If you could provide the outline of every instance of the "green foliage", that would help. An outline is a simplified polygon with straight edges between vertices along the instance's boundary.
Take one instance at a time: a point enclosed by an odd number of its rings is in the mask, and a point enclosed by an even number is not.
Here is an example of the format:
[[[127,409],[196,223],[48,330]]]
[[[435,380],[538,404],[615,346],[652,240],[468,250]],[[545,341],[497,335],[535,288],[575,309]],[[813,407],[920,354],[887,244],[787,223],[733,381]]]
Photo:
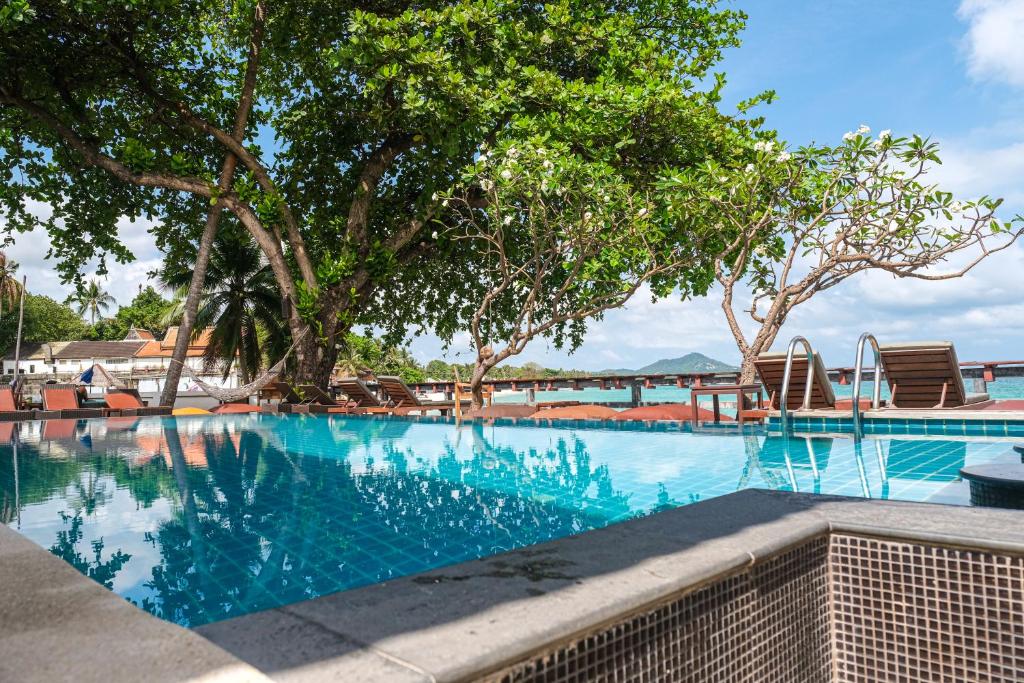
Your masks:
[[[45,296],[26,293],[23,328],[23,345],[56,341],[66,341],[82,339],[88,337],[89,327],[77,313],[69,307]],[[6,310],[0,321],[0,347],[9,352],[13,350],[17,334],[18,318],[18,309]]]
[[[120,307],[114,317],[102,320],[93,327],[91,337],[106,340],[123,340],[132,327],[150,332],[158,339],[163,338],[169,325],[177,323],[177,317],[172,310],[172,302],[165,299],[151,286],[147,286],[138,293],[129,305]]]
[[[559,377],[579,377],[588,376],[595,373],[581,370],[554,368],[547,368],[537,363],[529,362],[521,366],[507,365],[499,365],[492,369],[488,374],[489,379],[496,380],[521,379],[539,379]],[[475,365],[471,363],[456,363],[450,364],[444,361],[435,359],[430,361],[424,368],[426,378],[435,380],[452,381],[456,380],[456,368],[458,377],[462,381],[467,381],[472,375]]]
[[[397,375],[407,383],[415,383],[424,381],[426,377],[424,370],[416,361],[406,348],[387,344],[368,336],[363,336],[350,332],[345,337],[344,343],[339,351],[336,367],[336,373],[342,376],[356,376],[367,373],[378,375]]]
[[[95,326],[97,318],[107,311],[116,302],[113,297],[102,288],[98,280],[93,279],[83,286],[79,287],[78,291],[67,298],[66,303],[74,303],[80,315],[88,315],[91,324]]]
[[[477,292],[468,277],[454,283],[449,265],[472,273],[481,266],[471,247],[434,242],[432,219],[447,225],[452,217],[441,202],[456,186],[472,188],[474,161],[483,142],[502,148],[534,139],[577,156],[642,193],[662,167],[681,168],[732,155],[759,122],[718,111],[722,77],[711,72],[725,48],[735,45],[746,16],[710,0],[641,0],[628,6],[609,0],[557,0],[544,4],[499,0],[470,0],[422,4],[371,3],[372,12],[348,2],[292,1],[269,3],[253,114],[244,144],[251,157],[242,160],[231,210],[256,220],[253,232],[282,238],[292,280],[300,273],[322,273],[324,283],[304,274],[297,307],[325,345],[356,323],[374,324],[394,337],[419,324],[450,333]],[[78,283],[87,263],[132,260],[116,229],[122,218],[158,218],[153,231],[172,264],[188,262],[208,207],[221,196],[213,187],[227,149],[209,130],[229,130],[237,107],[254,14],[253,3],[151,0],[70,2],[13,3],[0,28],[17,25],[18,40],[0,44],[0,214],[9,233],[44,228],[64,279]],[[587,277],[623,264],[611,255],[588,265]],[[258,148],[255,131],[276,141],[273,155]],[[97,166],[104,155],[124,167],[114,174]],[[29,208],[42,203],[53,208],[42,218]],[[278,270],[281,287],[291,291],[291,282]],[[684,290],[702,287],[683,278]]]

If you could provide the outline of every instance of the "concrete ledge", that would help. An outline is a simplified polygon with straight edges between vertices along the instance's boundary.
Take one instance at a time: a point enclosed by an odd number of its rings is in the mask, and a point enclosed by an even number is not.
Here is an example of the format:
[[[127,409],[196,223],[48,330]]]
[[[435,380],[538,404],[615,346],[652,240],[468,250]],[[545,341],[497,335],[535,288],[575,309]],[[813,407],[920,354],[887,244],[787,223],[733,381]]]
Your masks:
[[[77,571],[73,567],[4,525],[0,525],[0,681],[39,682],[66,681],[108,683],[119,681],[266,681],[265,675],[192,632],[149,615]]]
[[[279,680],[318,680],[331,676],[367,681],[396,680],[395,665],[404,670],[398,680],[460,681],[488,674],[554,644],[569,641],[748,566],[815,537],[842,530],[887,536],[998,548],[1024,554],[1024,517],[1019,513],[924,504],[895,503],[750,490],[509,553],[200,627],[197,632]]]
[[[264,680],[264,674],[277,681],[458,681],[478,678],[647,610],[814,539],[838,532],[1002,552],[1024,557],[1024,516],[1021,512],[748,490],[594,531],[499,555],[186,630],[152,617],[124,601],[10,529],[0,529],[0,680],[58,680],[101,681],[136,680],[143,671],[147,680]]]

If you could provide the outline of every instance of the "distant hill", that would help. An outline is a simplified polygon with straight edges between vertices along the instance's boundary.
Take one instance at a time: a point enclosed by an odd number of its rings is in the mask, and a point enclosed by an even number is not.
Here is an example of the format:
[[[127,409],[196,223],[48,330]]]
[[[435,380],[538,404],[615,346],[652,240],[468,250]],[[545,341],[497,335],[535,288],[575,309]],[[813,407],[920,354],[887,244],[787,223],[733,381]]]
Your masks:
[[[601,374],[617,375],[648,374],[686,374],[732,372],[737,370],[737,368],[697,352],[693,352],[677,358],[659,360],[638,369],[611,369],[602,371]]]

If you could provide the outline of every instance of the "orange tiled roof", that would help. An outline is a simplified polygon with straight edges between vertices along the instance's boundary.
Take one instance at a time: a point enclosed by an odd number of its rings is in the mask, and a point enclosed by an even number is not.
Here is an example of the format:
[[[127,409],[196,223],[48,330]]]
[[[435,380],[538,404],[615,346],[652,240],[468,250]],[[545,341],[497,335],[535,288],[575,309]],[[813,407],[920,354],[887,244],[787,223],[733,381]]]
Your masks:
[[[198,337],[190,341],[189,349],[196,348],[204,350],[209,345],[213,330],[210,328],[206,328],[200,333]],[[160,343],[162,348],[173,350],[175,345],[179,329],[178,326],[173,326],[168,329],[164,338]]]
[[[175,326],[169,329],[163,341],[148,340],[135,354],[135,358],[169,358],[173,355],[173,351],[179,328]],[[186,357],[198,357],[203,355],[209,343],[212,332],[211,328],[204,329],[198,339],[193,340],[188,347]]]

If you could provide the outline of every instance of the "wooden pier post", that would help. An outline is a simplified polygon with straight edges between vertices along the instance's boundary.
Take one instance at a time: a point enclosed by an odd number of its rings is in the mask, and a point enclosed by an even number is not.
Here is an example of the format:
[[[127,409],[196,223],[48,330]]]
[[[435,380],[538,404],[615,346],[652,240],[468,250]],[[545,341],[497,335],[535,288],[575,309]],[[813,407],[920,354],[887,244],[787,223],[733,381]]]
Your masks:
[[[633,380],[631,383],[631,399],[630,399],[632,407],[637,407],[640,405],[641,397],[641,383],[637,380]]]

